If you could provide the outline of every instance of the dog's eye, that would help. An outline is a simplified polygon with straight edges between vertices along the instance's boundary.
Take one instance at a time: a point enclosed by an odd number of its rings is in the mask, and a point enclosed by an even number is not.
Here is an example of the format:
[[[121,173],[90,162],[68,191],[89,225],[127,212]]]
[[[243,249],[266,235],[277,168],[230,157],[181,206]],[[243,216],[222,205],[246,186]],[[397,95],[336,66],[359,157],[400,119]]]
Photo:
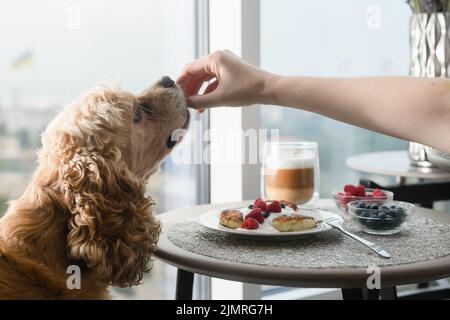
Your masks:
[[[172,136],[171,134],[167,139],[166,143],[166,147],[169,149],[172,149],[177,143],[177,141],[172,139],[174,138]]]

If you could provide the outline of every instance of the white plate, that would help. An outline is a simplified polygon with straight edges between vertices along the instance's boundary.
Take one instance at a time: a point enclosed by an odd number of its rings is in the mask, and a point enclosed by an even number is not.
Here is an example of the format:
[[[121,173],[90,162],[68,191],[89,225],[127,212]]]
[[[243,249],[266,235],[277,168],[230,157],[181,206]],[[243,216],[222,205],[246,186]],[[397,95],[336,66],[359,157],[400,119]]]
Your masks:
[[[318,221],[329,218],[333,218],[337,223],[342,223],[343,219],[337,214],[324,210],[305,208],[301,208],[296,212],[289,208],[284,208],[281,213],[272,213],[258,229],[252,230],[242,229],[244,228],[231,229],[220,225],[219,220],[220,214],[225,209],[217,209],[206,212],[197,219],[198,223],[204,227],[216,231],[251,238],[258,239],[282,240],[309,236],[330,230],[333,228],[324,223],[318,223],[315,228],[301,231],[285,232],[281,232],[270,225],[273,219],[283,214],[288,214],[297,213],[303,215],[312,217]],[[244,216],[249,213],[250,209],[246,208],[235,208],[244,214]]]

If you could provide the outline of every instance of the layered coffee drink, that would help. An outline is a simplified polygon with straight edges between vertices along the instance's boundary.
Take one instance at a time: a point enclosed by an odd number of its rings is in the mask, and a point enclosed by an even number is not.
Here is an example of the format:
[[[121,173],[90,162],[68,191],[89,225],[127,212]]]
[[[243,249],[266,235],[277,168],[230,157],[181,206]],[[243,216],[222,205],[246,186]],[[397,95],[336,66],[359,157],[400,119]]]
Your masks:
[[[283,145],[283,147],[271,152],[266,159],[263,170],[264,179],[265,199],[282,200],[286,200],[298,204],[304,204],[310,202],[313,198],[317,189],[316,182],[316,169],[317,154],[312,150],[306,150],[303,148],[289,148]]]

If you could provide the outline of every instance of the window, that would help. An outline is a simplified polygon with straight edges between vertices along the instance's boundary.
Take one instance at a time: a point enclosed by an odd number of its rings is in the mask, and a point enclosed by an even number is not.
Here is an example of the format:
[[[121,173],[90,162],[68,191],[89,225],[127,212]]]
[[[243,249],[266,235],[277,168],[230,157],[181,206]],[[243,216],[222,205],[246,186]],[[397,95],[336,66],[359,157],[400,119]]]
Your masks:
[[[120,83],[126,89],[136,93],[151,85],[164,74],[176,78],[183,65],[195,57],[195,0],[92,1],[86,0],[61,1],[43,0],[39,1],[11,0],[1,2],[0,17],[0,37],[1,41],[0,62],[0,216],[5,210],[7,201],[19,197],[24,190],[36,165],[35,151],[40,145],[40,133],[63,106],[96,84],[104,81]],[[148,188],[149,192],[158,202],[158,212],[194,205],[197,198],[195,173],[198,168],[191,165],[175,165],[169,157],[162,166],[161,172],[152,178]],[[123,298],[172,298],[175,285],[174,269],[156,261],[153,270],[141,286],[130,289],[113,290],[113,296]],[[194,141],[184,141],[185,146]],[[177,188],[169,187],[176,184]]]
[[[409,23],[410,11],[407,5],[399,1],[380,0],[376,1],[346,0],[337,2],[332,0],[317,1],[297,0],[286,0],[282,4],[268,0],[261,0],[261,67],[273,72],[288,75],[340,77],[408,75],[409,61]],[[281,139],[306,140],[319,142],[321,169],[321,197],[330,197],[333,190],[339,189],[346,183],[357,182],[358,176],[345,166],[345,159],[354,154],[373,151],[407,149],[407,143],[403,141],[341,123],[318,115],[306,112],[276,107],[264,107],[261,113],[262,128],[279,128]]]
[[[407,5],[401,1],[379,0],[345,0],[341,1],[327,0],[318,1],[298,0],[286,0],[281,3],[269,0],[261,0],[261,67],[275,73],[293,75],[331,77],[408,75],[409,61],[409,23],[410,11]],[[345,183],[357,183],[359,175],[345,167],[345,159],[350,156],[359,153],[389,150],[407,149],[407,143],[403,141],[341,123],[312,113],[277,107],[263,107],[261,113],[261,126],[268,129],[280,128],[280,139],[318,141],[320,151],[321,187],[320,193],[322,198],[330,198],[333,190],[341,189]],[[377,181],[384,183],[378,175]]]

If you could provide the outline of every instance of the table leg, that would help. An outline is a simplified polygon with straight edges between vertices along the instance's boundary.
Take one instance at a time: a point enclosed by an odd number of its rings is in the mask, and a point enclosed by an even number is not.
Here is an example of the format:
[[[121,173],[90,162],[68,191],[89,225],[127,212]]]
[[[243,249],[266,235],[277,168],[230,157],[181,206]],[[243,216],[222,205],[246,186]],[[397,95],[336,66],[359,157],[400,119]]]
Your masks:
[[[340,290],[342,291],[343,300],[379,300],[380,294],[380,290],[377,289],[369,290],[366,288],[356,288],[354,289],[344,289]]]
[[[384,300],[396,300],[397,298],[397,292],[396,287],[388,287],[386,288],[382,288],[380,292],[381,299]]]
[[[194,273],[181,269],[177,269],[176,295],[175,296],[176,300],[192,300],[193,289]]]
[[[360,289],[356,288],[357,289],[341,289],[342,293],[343,300],[363,300],[363,289],[359,288]]]
[[[363,289],[366,297],[366,300],[379,300],[380,295],[380,291],[379,289],[375,289],[369,290],[367,289]]]

